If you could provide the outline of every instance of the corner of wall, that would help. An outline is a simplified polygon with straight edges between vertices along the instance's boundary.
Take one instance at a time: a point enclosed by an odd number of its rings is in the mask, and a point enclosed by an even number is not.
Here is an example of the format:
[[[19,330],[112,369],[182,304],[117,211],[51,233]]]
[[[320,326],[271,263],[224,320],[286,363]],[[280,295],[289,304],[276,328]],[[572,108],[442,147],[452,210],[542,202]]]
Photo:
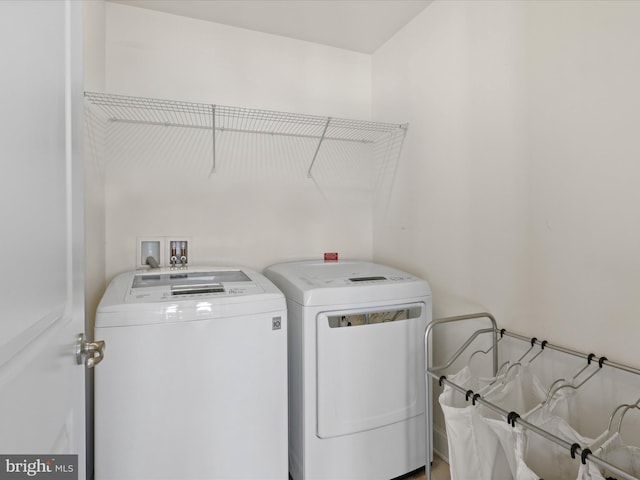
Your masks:
[[[85,91],[104,91],[105,81],[105,0],[97,0],[85,1],[83,2],[83,33],[84,55],[84,85]]]
[[[86,327],[87,331],[91,336],[96,308],[105,287],[105,200],[104,179],[99,167],[100,146],[94,143],[85,126],[85,218],[86,268],[85,303]],[[83,1],[84,91],[104,91],[105,81],[105,4],[104,0]]]

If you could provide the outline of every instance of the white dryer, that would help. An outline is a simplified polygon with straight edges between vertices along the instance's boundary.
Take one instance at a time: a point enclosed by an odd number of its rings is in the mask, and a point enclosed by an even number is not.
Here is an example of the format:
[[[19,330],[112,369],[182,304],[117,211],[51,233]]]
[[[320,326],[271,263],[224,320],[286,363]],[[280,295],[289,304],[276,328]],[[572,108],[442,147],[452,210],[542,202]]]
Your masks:
[[[431,319],[431,292],[427,282],[405,272],[386,266],[365,262],[346,261],[332,262],[305,261],[271,265],[264,274],[281,289],[287,298],[288,317],[289,387],[289,471],[294,480],[311,479],[346,479],[389,480],[425,465],[425,417],[424,332]]]
[[[281,292],[261,274],[246,269],[190,268],[186,270],[160,270],[126,273],[113,278],[97,310],[95,337],[106,341],[106,355],[95,372],[95,480],[210,479],[287,479],[287,329],[285,300]]]

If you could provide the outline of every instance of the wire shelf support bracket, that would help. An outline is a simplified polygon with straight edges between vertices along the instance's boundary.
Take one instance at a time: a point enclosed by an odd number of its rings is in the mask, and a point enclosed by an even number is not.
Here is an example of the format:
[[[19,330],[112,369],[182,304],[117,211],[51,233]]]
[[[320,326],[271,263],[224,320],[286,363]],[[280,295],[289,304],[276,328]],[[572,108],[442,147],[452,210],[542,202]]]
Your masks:
[[[312,174],[311,172],[321,146],[326,134],[328,128],[331,121],[331,117],[328,117],[324,128],[319,141],[313,157],[308,170],[307,175],[310,178],[312,178]]]
[[[215,135],[216,127],[216,119],[215,115],[216,111],[214,104],[212,107],[212,129],[211,127],[212,135],[212,167],[209,176],[215,173],[216,161],[216,133]]]

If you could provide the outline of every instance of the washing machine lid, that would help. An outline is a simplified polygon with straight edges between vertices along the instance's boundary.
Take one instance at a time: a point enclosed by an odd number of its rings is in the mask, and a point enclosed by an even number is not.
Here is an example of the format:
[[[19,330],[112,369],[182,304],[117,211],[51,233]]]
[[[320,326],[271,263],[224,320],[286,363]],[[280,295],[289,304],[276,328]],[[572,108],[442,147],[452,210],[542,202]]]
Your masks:
[[[228,293],[231,284],[245,295],[249,290],[253,290],[258,286],[241,270],[217,270],[197,271],[179,270],[166,272],[147,272],[134,275],[131,288],[126,298],[126,303],[145,301],[149,299],[165,300],[172,297],[181,296],[188,297],[197,295],[220,294]]]
[[[431,292],[427,282],[406,272],[384,265],[361,261],[341,261],[336,262],[310,261],[291,262],[273,265],[265,269],[265,275],[278,286],[288,299],[305,306],[338,305],[347,305],[366,302],[389,301],[430,296]]]
[[[183,270],[162,269],[145,271],[129,272],[118,275],[111,281],[98,307],[96,318],[96,327],[161,323],[247,315],[264,311],[274,311],[284,308],[284,296],[265,276],[248,269],[236,268],[195,267]]]

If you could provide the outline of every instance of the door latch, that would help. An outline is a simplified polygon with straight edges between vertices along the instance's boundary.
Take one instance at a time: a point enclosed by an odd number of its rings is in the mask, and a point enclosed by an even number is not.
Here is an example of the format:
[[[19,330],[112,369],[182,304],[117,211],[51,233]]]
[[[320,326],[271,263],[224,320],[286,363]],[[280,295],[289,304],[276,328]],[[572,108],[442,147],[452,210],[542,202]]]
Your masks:
[[[76,349],[75,352],[77,365],[84,365],[88,368],[92,368],[102,361],[104,357],[105,342],[101,341],[87,342],[85,334],[83,333],[77,335]]]

